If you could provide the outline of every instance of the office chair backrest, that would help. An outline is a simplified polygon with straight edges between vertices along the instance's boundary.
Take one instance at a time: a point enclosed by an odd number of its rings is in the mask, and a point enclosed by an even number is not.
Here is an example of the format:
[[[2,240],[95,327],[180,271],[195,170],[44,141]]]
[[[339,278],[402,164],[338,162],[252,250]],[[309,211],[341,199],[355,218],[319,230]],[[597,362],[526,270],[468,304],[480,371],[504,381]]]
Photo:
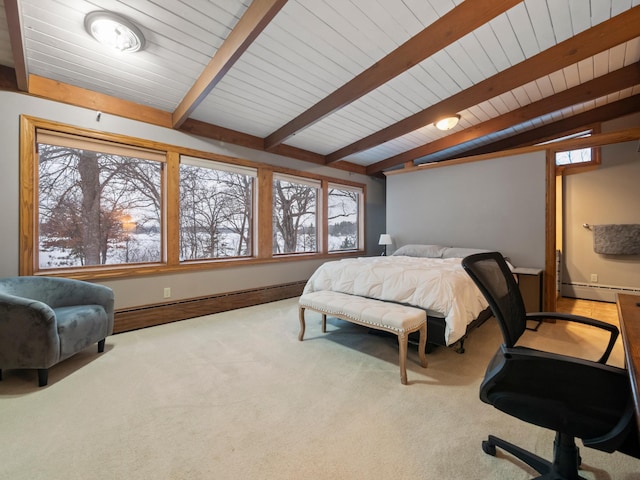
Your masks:
[[[518,286],[512,273],[502,255],[498,252],[490,252],[470,255],[462,259],[462,265],[488,301],[489,305],[501,328],[506,346],[513,347],[526,328],[526,310]]]

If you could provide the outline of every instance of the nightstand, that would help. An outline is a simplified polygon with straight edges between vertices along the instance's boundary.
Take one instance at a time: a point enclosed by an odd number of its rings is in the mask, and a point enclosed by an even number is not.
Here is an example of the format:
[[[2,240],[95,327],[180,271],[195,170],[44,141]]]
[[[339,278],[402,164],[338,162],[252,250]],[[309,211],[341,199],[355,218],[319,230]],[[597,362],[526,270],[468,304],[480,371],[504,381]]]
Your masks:
[[[543,269],[538,268],[518,267],[512,271],[516,276],[521,294],[524,302],[527,313],[534,312],[538,312],[542,311],[543,305],[542,299],[543,287]],[[527,327],[531,330],[537,330],[541,322],[537,322],[536,326],[532,328]]]

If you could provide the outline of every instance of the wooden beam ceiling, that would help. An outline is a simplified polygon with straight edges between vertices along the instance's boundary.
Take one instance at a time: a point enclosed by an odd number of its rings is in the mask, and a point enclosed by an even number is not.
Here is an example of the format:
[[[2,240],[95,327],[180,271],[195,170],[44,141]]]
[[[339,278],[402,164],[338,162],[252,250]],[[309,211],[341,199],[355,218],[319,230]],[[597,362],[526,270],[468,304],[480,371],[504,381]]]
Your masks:
[[[635,38],[640,24],[640,5],[610,19],[416,114],[326,156],[284,144],[286,139],[332,112],[364,95],[515,5],[522,0],[466,0],[443,17],[311,108],[266,138],[262,138],[187,118],[287,2],[284,0],[254,0],[216,54],[173,113],[158,110],[44,78],[27,74],[17,0],[4,0],[15,67],[0,67],[0,89],[26,91],[34,95],[171,128],[217,140],[357,173],[377,175],[383,170],[402,164],[409,166],[416,159],[541,115],[584,101],[605,90],[613,91],[639,84],[637,64],[558,94],[468,129],[366,167],[343,161],[346,156],[371,148],[427,125],[442,115],[458,112]],[[554,123],[555,128],[578,127],[640,110],[640,95]],[[550,131],[550,125],[513,137],[513,143]],[[473,150],[484,152],[488,149],[509,148],[511,138]]]
[[[389,176],[405,174],[409,174],[413,172],[480,161],[493,159],[501,157],[510,156],[548,149],[548,145],[531,145],[508,150],[479,155],[462,157],[457,157],[453,159],[436,162],[426,163],[405,168],[392,170],[384,172],[384,176]],[[640,137],[640,127],[634,127],[612,132],[594,134],[590,136],[560,141],[553,146],[561,151],[595,147],[630,141],[637,141]]]
[[[488,154],[503,150],[507,150],[536,144],[557,136],[562,132],[569,132],[614,119],[640,111],[640,94],[616,101],[546,125],[466,151],[462,155],[458,154],[438,160],[443,161],[455,158]]]
[[[192,119],[187,119],[180,128],[179,130],[195,135],[249,148],[256,150],[264,151],[263,138],[229,129]],[[282,144],[274,148],[270,153],[277,154],[296,159],[320,165],[325,165],[325,156],[306,150]],[[331,166],[336,168],[355,173],[366,174],[366,167],[347,162],[339,162]]]
[[[18,91],[18,87],[16,79],[15,69],[5,66],[0,65],[0,90]]]
[[[170,112],[143,105],[86,89],[35,75],[30,75],[28,93],[35,96],[90,109],[124,117],[159,126],[171,128],[171,116]]]
[[[601,97],[610,93],[625,89],[640,83],[640,64],[636,63],[571,88],[542,100],[538,101],[474,126],[449,135],[368,166],[367,173],[371,175],[400,164],[404,164],[433,153],[494,133],[535,118]]]
[[[434,105],[347,146],[327,155],[327,164],[331,164],[348,156],[377,146],[428,125],[443,116],[459,112],[544,76],[576,63],[584,59],[633,39],[637,37],[640,20],[640,5],[599,24],[544,51]]]
[[[270,135],[264,141],[265,149],[270,150],[282,143],[299,131],[309,126],[342,107],[365,95],[449,45],[522,1],[523,0],[466,0],[396,49],[329,95]]]
[[[250,5],[231,32],[217,51],[203,72],[192,86],[173,113],[172,118],[173,128],[179,128],[189,116],[221,80],[235,63],[287,2],[287,0],[253,0]]]
[[[7,21],[15,72],[17,86],[20,91],[28,91],[28,80],[24,50],[18,4],[18,0],[4,0],[5,13]]]

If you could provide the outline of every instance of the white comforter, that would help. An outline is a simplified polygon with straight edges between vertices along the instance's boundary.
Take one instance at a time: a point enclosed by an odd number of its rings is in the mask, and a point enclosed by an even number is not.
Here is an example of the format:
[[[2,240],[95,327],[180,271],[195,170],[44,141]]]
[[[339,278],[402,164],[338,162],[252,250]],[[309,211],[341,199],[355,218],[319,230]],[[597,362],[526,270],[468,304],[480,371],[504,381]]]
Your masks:
[[[425,309],[429,315],[446,318],[445,339],[447,346],[457,341],[465,334],[467,325],[475,319],[488,305],[482,294],[462,267],[460,258],[421,258],[402,256],[382,256],[380,257],[361,257],[328,262],[320,266],[309,279],[304,289],[304,293],[325,290],[329,290],[412,305]]]

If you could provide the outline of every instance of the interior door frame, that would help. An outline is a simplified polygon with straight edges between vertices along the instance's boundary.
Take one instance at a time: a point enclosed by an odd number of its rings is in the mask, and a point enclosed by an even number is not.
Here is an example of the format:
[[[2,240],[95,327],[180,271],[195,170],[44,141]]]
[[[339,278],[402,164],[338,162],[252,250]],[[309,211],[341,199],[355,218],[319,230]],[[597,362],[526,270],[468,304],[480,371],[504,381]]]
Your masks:
[[[545,262],[543,284],[543,310],[548,311],[555,311],[557,303],[556,283],[557,279],[556,271],[557,229],[557,210],[556,175],[555,155],[557,151],[563,151],[602,146],[610,144],[632,141],[640,139],[640,127],[638,127],[607,133],[600,133],[584,138],[563,141],[553,144],[553,149],[546,147],[546,187],[545,210]]]

